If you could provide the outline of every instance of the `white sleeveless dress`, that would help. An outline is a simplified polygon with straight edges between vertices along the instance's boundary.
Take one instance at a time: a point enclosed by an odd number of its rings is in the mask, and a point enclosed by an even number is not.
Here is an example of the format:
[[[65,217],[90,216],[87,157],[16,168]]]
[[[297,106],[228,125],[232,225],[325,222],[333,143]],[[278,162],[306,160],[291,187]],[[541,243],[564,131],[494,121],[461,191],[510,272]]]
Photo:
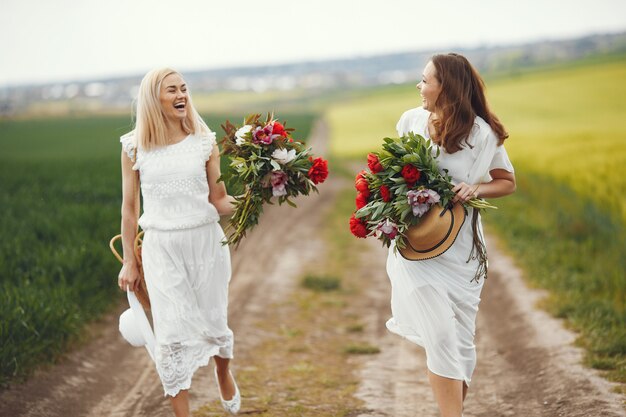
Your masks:
[[[193,374],[198,368],[208,364],[211,356],[217,355],[224,358],[233,358],[233,334],[227,323],[228,288],[231,272],[229,248],[221,244],[224,234],[218,222],[219,216],[216,209],[209,201],[209,189],[206,172],[206,165],[215,143],[215,133],[211,132],[201,135],[189,135],[182,142],[148,151],[136,148],[132,131],[119,139],[130,158],[137,156],[133,169],[139,171],[143,204],[143,212],[138,223],[145,232],[142,253],[145,278],[151,302],[151,309],[156,340],[155,363],[166,395],[174,396],[181,390],[190,389]]]
[[[395,253],[393,244],[388,253],[387,270],[392,286],[391,308],[393,317],[387,321],[387,329],[425,348],[428,369],[435,374],[452,379],[463,380],[468,386],[477,361],[474,341],[476,316],[484,279],[473,280],[478,267],[478,260],[468,260],[472,247],[471,209],[453,245],[444,253],[436,258],[420,261],[410,261]],[[437,161],[441,170],[447,169],[454,183],[464,182],[470,184],[490,181],[489,171],[498,168],[513,172],[513,167],[503,146],[497,146],[497,138],[488,124],[477,116],[468,141],[471,146],[450,155],[442,147]],[[404,112],[397,125],[398,136],[413,132],[428,138],[427,122],[430,113],[421,107]]]

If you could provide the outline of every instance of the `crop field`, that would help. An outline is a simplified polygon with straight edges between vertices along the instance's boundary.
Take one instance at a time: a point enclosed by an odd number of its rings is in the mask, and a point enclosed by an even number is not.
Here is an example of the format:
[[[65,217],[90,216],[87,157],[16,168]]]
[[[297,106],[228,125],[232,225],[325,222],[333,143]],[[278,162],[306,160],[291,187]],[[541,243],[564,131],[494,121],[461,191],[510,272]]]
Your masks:
[[[2,235],[0,242],[0,386],[27,375],[40,363],[53,361],[72,343],[80,342],[80,334],[86,323],[96,318],[122,297],[116,285],[119,266],[108,249],[109,239],[119,232],[121,195],[120,153],[119,136],[131,129],[130,117],[102,117],[98,118],[67,118],[0,121],[0,228]],[[315,114],[283,114],[300,139],[306,138]],[[220,124],[227,118],[239,124],[243,115],[214,115],[205,118],[210,127],[221,136]],[[226,166],[227,161],[224,157],[221,165]]]
[[[511,137],[504,143],[516,169],[518,188],[514,195],[494,202],[500,210],[485,213],[485,223],[499,234],[512,254],[524,269],[531,284],[551,290],[544,306],[557,316],[566,318],[571,326],[580,332],[579,343],[587,349],[587,363],[597,368],[607,370],[610,378],[626,383],[626,196],[626,178],[623,174],[626,159],[626,58],[606,62],[584,63],[567,68],[558,68],[487,80],[488,94],[492,108],[507,127]],[[378,149],[384,136],[396,136],[395,125],[403,111],[420,105],[419,94],[413,85],[372,92],[367,98],[337,103],[328,109],[326,116],[331,125],[331,148],[335,156],[362,159],[370,151]]]

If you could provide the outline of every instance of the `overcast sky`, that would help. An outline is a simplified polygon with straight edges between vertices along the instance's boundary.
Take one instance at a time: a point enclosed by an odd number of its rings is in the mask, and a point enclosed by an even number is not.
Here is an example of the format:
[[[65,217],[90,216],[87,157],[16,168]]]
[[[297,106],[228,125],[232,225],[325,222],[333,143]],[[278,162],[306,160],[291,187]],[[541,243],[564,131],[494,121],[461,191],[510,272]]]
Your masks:
[[[303,60],[359,56],[419,49],[438,49],[445,51],[461,46],[468,47],[517,43],[542,39],[559,39],[594,33],[626,31],[626,0],[443,0],[435,1],[405,0],[313,0],[309,1],[285,0],[0,0],[0,86],[19,83],[56,81],[142,73],[156,66],[167,65],[182,71],[240,65],[273,64]]]

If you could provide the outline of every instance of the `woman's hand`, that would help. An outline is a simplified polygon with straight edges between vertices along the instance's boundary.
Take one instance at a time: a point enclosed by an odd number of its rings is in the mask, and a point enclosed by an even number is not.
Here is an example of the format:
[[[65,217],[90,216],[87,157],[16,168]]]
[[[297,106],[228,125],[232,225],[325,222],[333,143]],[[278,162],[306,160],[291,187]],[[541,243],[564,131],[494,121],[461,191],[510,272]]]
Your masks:
[[[215,206],[220,216],[231,215],[234,211],[234,204],[235,200],[233,196],[228,195],[225,187],[224,182],[217,182],[221,175],[220,164],[220,155],[218,145],[214,145],[209,161],[207,161],[206,166],[207,177],[210,191],[209,196],[209,202]]]
[[[456,195],[451,202],[455,203],[459,202],[464,203],[474,198],[478,198],[478,189],[481,184],[474,185],[470,185],[462,182],[455,186],[452,190]]]
[[[495,169],[490,171],[490,175],[493,179],[489,182],[470,185],[462,182],[456,185],[452,190],[457,193],[452,203],[460,202],[464,203],[474,198],[496,198],[505,196],[513,193],[516,188],[516,182],[514,173],[501,169]]]
[[[118,276],[118,285],[122,291],[126,291],[128,288],[132,291],[136,291],[139,289],[140,277],[138,266],[135,262],[124,262],[122,267]]]

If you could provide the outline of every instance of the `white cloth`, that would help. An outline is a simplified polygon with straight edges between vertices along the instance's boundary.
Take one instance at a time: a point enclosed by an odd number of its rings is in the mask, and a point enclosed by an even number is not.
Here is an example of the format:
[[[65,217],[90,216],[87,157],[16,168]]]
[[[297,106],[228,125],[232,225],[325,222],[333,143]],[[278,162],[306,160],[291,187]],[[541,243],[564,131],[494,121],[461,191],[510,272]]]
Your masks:
[[[140,171],[141,189],[143,200],[143,214],[138,221],[143,230],[154,229],[167,230],[187,229],[220,220],[216,209],[208,200],[209,192],[205,164],[209,158],[215,143],[215,132],[209,132],[202,135],[190,135],[178,143],[145,152],[140,146],[136,154],[136,159],[133,169]],[[133,132],[120,137],[123,148],[132,159],[135,155],[135,146]]]
[[[471,210],[454,243],[446,252],[435,258],[422,261],[411,261],[404,258],[391,247],[388,253],[387,270],[392,286],[391,308],[393,317],[387,321],[387,329],[425,348],[428,369],[437,375],[464,381],[468,386],[476,363],[476,355],[474,341],[476,316],[484,280],[472,280],[479,264],[476,259],[468,261],[472,246]],[[498,168],[513,172],[513,167],[503,146],[497,146],[497,138],[487,123],[477,116],[467,146],[451,155],[441,148],[438,160],[440,170],[447,169],[454,183],[464,182],[471,184],[490,180],[489,171]],[[420,107],[404,112],[397,125],[398,136],[413,132],[428,138],[427,124],[429,112]]]
[[[190,135],[181,142],[149,151],[139,148],[134,169],[139,169],[144,208],[140,223],[145,232],[142,249],[143,268],[149,296],[156,340],[154,360],[166,395],[174,396],[181,390],[189,389],[193,375],[198,367],[208,365],[211,356],[217,355],[224,358],[233,358],[233,334],[227,323],[228,288],[231,272],[229,248],[221,244],[224,234],[218,222],[219,217],[215,208],[208,200],[209,190],[206,172],[206,164],[215,141],[215,134],[202,136]],[[132,159],[136,150],[131,133],[121,137],[122,147]]]

